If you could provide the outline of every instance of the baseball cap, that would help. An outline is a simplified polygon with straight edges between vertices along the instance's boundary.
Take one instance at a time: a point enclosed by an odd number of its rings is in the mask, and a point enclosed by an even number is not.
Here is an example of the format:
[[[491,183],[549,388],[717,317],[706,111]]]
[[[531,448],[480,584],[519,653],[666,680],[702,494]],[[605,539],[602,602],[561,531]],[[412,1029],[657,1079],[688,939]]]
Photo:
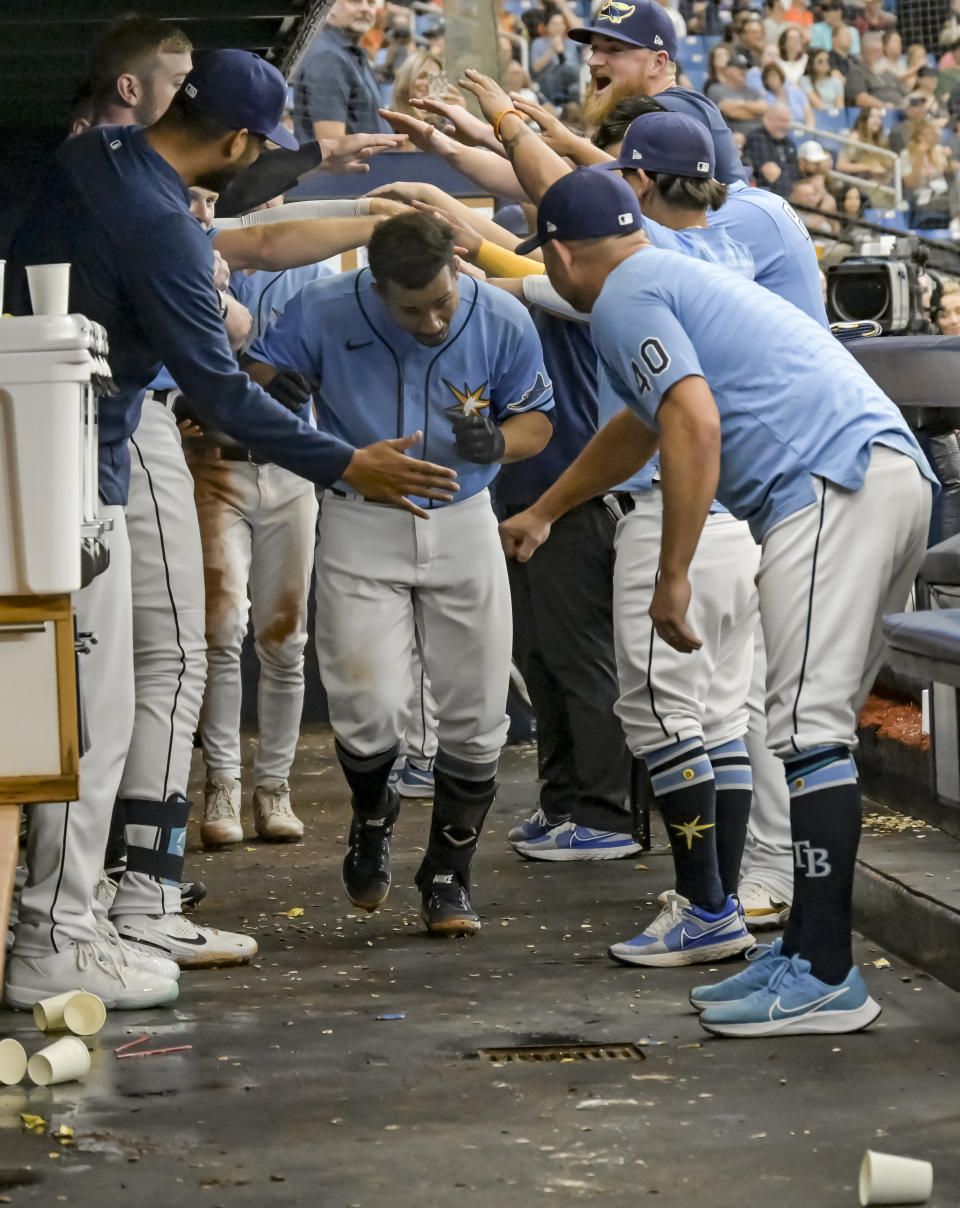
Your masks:
[[[287,86],[280,72],[264,59],[248,51],[232,49],[217,49],[194,54],[194,67],[185,79],[181,89],[184,98],[192,108],[232,130],[246,129],[271,141],[288,150],[299,150],[299,144],[293,134],[280,124],[287,103]]]
[[[829,158],[828,154],[819,142],[815,140],[806,140],[800,144],[797,150],[798,158],[807,160],[813,162],[819,162]]]
[[[605,0],[598,12],[592,24],[569,30],[567,36],[573,40],[582,43],[589,43],[591,35],[595,33],[633,45],[657,51],[665,50],[671,60],[676,60],[678,49],[676,32],[673,23],[663,7],[654,0],[633,0],[632,4],[620,0]]]
[[[905,102],[905,107],[909,108],[926,103],[928,98],[926,94],[921,92],[916,92],[908,95]]]
[[[752,54],[744,48],[740,47],[734,47],[730,49],[727,66],[731,66],[745,70],[748,70],[754,66],[754,60]]]
[[[629,127],[623,140],[619,157],[616,161],[595,165],[602,170],[642,169],[646,172],[661,172],[683,177],[710,179],[715,173],[715,149],[709,132],[703,124],[683,114],[672,112],[654,112],[637,117]]]
[[[553,239],[576,241],[635,232],[642,229],[642,216],[638,202],[630,186],[618,176],[588,168],[581,168],[563,176],[546,190],[537,209],[537,233],[517,246],[517,253],[523,255]]]

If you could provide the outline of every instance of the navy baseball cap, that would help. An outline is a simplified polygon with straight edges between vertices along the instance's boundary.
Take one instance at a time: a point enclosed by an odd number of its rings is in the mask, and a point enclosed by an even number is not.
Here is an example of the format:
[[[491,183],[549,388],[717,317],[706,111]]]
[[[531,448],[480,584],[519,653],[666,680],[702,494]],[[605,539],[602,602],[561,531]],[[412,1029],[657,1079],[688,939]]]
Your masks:
[[[646,172],[660,172],[682,177],[709,179],[715,174],[715,150],[709,130],[701,123],[683,114],[672,112],[653,112],[639,116],[631,124],[623,140],[619,157],[616,161],[595,165],[602,170],[641,169]]]
[[[567,36],[577,42],[588,43],[594,33],[654,51],[665,50],[671,60],[676,60],[678,51],[677,36],[673,23],[663,7],[654,0],[634,0],[630,3],[619,0],[605,0],[598,12],[592,24],[569,30]]]
[[[195,54],[193,68],[184,81],[181,91],[192,108],[232,130],[246,129],[271,141],[288,150],[299,150],[299,143],[292,133],[280,124],[287,102],[287,86],[281,73],[271,63],[248,51],[229,49],[218,49]]]
[[[536,234],[517,246],[516,253],[523,255],[551,240],[576,241],[635,232],[642,229],[642,216],[638,201],[629,185],[620,177],[586,168],[580,168],[559,178],[545,192],[538,207]]]

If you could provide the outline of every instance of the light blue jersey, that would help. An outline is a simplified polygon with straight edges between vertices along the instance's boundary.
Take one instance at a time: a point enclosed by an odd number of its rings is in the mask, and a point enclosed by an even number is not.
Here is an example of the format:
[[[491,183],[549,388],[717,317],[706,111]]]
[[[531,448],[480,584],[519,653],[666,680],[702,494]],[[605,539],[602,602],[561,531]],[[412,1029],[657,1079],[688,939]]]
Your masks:
[[[257,270],[251,273],[240,271],[232,272],[228,292],[250,311],[254,323],[244,345],[247,349],[270,323],[280,317],[291,298],[311,282],[332,275],[332,270],[325,264],[318,263],[279,271],[269,270]]]
[[[747,521],[757,542],[774,525],[816,501],[813,480],[816,476],[853,491],[862,486],[873,443],[883,444],[910,456],[934,486],[937,481],[895,404],[887,397],[837,340],[814,320],[758,286],[712,265],[651,247],[638,250],[609,275],[592,312],[592,334],[605,379],[619,400],[655,431],[657,411],[666,391],[691,374],[706,379],[720,413],[722,450],[717,498],[739,519]]]
[[[460,303],[443,345],[429,348],[394,322],[373,288],[369,268],[311,282],[288,303],[281,317],[250,347],[250,357],[279,367],[298,370],[316,384],[315,401],[319,428],[358,447],[423,430],[423,441],[410,455],[457,470],[460,489],[453,503],[461,502],[489,486],[500,466],[478,465],[457,457],[450,411],[486,413],[498,423],[524,411],[553,409],[553,397],[537,332],[524,306],[503,291],[467,276],[459,277]],[[425,508],[445,505],[416,499]]]
[[[749,248],[755,264],[754,278],[757,283],[790,302],[824,326],[828,325],[823,298],[818,260],[810,235],[800,218],[786,200],[766,190],[736,182],[728,185],[728,196],[724,205],[708,214],[709,227],[724,229],[733,239]]]
[[[722,267],[748,280],[753,280],[754,262],[750,252],[721,228],[712,227],[672,230],[644,217],[644,229],[654,246]],[[598,365],[598,414],[601,427],[623,408],[623,399],[611,385],[602,361]],[[621,491],[649,491],[659,478],[659,457],[655,456],[632,477],[614,489]],[[720,511],[726,510],[716,504],[713,510]]]

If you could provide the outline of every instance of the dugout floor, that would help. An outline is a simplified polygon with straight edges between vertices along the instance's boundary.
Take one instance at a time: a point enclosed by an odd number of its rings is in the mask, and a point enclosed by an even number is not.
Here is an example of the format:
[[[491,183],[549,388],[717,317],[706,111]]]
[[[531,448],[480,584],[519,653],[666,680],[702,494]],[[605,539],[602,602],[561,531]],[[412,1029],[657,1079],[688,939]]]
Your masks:
[[[412,879],[426,830],[427,808],[409,803],[397,828],[394,889],[384,911],[361,920],[340,897],[339,874],[346,828],[346,798],[325,729],[317,728],[302,740],[295,793],[308,830],[303,845],[272,847],[250,842],[235,851],[204,855],[191,826],[188,869],[209,885],[204,920],[235,927],[242,919],[260,938],[260,954],[249,968],[184,974],[176,1009],[110,1015],[85,1085],[0,1089],[0,1203],[39,1205],[177,1204],[179,1208],[302,1205],[357,1208],[528,1208],[532,1202],[699,1208],[854,1206],[859,1159],[866,1147],[931,1159],[935,1166],[934,1208],[960,1204],[958,995],[899,962],[865,972],[885,1011],[867,1035],[740,1042],[705,1037],[685,1001],[688,988],[707,971],[624,969],[607,961],[604,945],[652,915],[654,895],[668,883],[667,855],[660,853],[608,864],[555,866],[520,862],[503,842],[506,828],[534,797],[535,758],[528,748],[510,750],[501,793],[478,861],[476,898],[485,928],[474,940],[431,941],[420,930]],[[471,1056],[478,1048],[535,1042],[641,1042],[646,1060],[494,1064]],[[185,1053],[120,1062],[112,1049],[146,1032],[160,1045],[193,1044]],[[5,1012],[1,1030],[37,1047],[29,1018]],[[21,1112],[47,1121],[41,1132],[26,1132]],[[873,944],[859,944],[862,963],[884,956]],[[69,1145],[50,1136],[63,1124],[74,1131]]]

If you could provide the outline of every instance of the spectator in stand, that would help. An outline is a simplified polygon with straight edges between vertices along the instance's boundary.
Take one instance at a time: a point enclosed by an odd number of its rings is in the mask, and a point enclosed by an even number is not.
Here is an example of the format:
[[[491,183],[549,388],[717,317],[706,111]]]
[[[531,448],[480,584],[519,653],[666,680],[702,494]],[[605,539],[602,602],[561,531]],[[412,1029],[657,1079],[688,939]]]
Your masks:
[[[429,96],[455,104],[463,104],[463,99],[458,90],[450,86],[444,75],[442,61],[427,51],[418,51],[406,58],[396,75],[390,109],[439,126],[443,120],[432,114],[413,108],[410,100],[422,100]],[[408,143],[403,146],[412,148],[412,144]]]
[[[377,113],[382,104],[380,92],[367,52],[358,43],[373,26],[377,12],[374,0],[336,0],[328,15],[327,23],[314,40],[294,80],[294,111],[297,136],[301,143],[321,138],[329,138],[356,133],[390,133],[390,127]]]
[[[799,86],[799,82],[805,71],[808,59],[803,35],[800,29],[795,25],[787,27],[781,34],[778,45],[779,49],[779,62],[786,78],[791,84]]]
[[[943,143],[949,149],[954,162],[960,163],[960,114],[956,113],[951,113],[949,124],[943,135]]]
[[[708,89],[712,85],[723,83],[723,71],[727,64],[729,57],[729,47],[726,43],[720,42],[714,45],[708,53],[706,77],[704,87],[705,93],[709,95]]]
[[[861,37],[861,61],[853,60],[846,75],[846,101],[848,107],[901,107],[907,92],[900,80],[894,77],[878,73],[877,66],[883,55],[883,35],[875,32],[866,32]]]
[[[788,108],[793,122],[809,125],[813,125],[813,113],[804,91],[786,80],[782,66],[779,62],[771,62],[763,68],[761,78],[766,98],[771,105],[778,103],[786,104]]]
[[[798,167],[801,178],[808,179],[819,177],[825,189],[828,176],[832,167],[832,157],[818,141],[811,139],[802,142],[798,148],[797,153]]]
[[[837,212],[836,199],[822,187],[822,177],[814,177],[797,181],[789,195],[789,201],[800,208],[800,216],[808,231],[814,236],[822,235],[835,236],[839,231],[839,224],[826,215]],[[808,213],[812,209],[819,210],[818,214]]]
[[[939,35],[939,43],[941,51],[956,47],[960,42],[960,0],[950,0],[950,7]],[[951,62],[950,66],[957,65]],[[943,62],[939,65],[943,68]]]
[[[901,166],[905,194],[910,204],[910,226],[917,229],[932,229],[949,225],[954,238],[960,236],[960,193],[957,186],[957,168],[947,147],[940,144],[940,128],[932,121],[924,120],[901,154]]]
[[[865,187],[871,184],[875,186],[870,192],[872,202],[876,195],[876,186],[888,186],[893,178],[893,158],[881,153],[890,149],[883,128],[883,111],[872,107],[862,109],[855,122],[851,132],[852,138],[857,142],[868,146],[840,146],[837,162],[837,171],[846,174],[863,178]],[[880,198],[889,202],[889,190],[885,198],[882,193]]]
[[[846,25],[840,25],[833,31],[832,44],[830,52],[830,66],[845,81],[855,62],[851,52],[852,44],[853,28]]]
[[[742,21],[738,24],[734,39],[734,44],[746,50],[756,63],[760,64],[767,42],[764,25],[759,15],[752,10],[748,10]]]
[[[960,335],[960,283],[957,279],[947,277],[941,283],[938,301],[935,309],[932,313],[939,334],[953,336]]]
[[[805,27],[811,27],[814,22],[814,18],[808,7],[808,0],[794,0],[791,6],[784,15],[784,21]]]
[[[883,0],[865,0],[863,12],[857,16],[854,23],[861,36],[870,32],[883,32],[897,23],[893,15],[884,11]]]
[[[561,12],[554,12],[547,22],[544,35],[534,39],[530,47],[529,59],[531,76],[538,89],[552,105],[562,105],[579,97],[581,58],[579,45],[566,37],[567,24]]]
[[[532,85],[530,77],[519,61],[511,60],[507,65],[503,73],[503,84],[506,90],[511,93],[517,93],[522,99],[535,104],[544,104],[546,99]]]
[[[718,107],[731,131],[739,131],[745,135],[760,127],[762,118],[767,109],[768,105],[761,92],[746,85],[746,74],[753,65],[751,57],[741,48],[732,48],[722,74],[722,82],[708,87],[706,94]]]
[[[906,88],[911,91],[915,88],[917,76],[920,70],[928,65],[927,53],[925,46],[919,43],[914,43],[908,47],[905,59],[904,68],[900,78]]]
[[[842,107],[844,99],[845,81],[841,73],[830,66],[830,54],[827,50],[817,49],[809,52],[806,72],[800,82],[812,109],[837,109]]]
[[[844,24],[844,0],[827,0],[822,9],[822,19],[812,26],[808,48],[811,54],[815,48],[829,51],[832,47],[832,42],[834,31]],[[858,31],[854,27],[848,26],[851,33],[851,46],[850,53],[855,56],[860,55],[860,39]]]
[[[789,106],[782,102],[776,102],[767,109],[758,128],[750,131],[746,136],[746,153],[753,165],[757,184],[787,198],[800,175],[795,144],[789,136],[791,117]]]
[[[656,0],[667,13],[673,24],[678,40],[687,37],[687,26],[683,16],[679,10],[679,6],[676,0]]]
[[[860,217],[867,205],[868,197],[856,186],[850,185],[845,188],[842,194],[839,210],[845,217],[854,218]]]
[[[904,117],[891,128],[888,138],[888,145],[891,150],[900,153],[904,150],[907,144],[919,131],[920,124],[926,118],[928,103],[926,94],[919,92],[914,92],[907,97],[904,109]]]
[[[765,31],[765,39],[767,43],[776,43],[786,23],[785,15],[787,10],[781,0],[764,0],[766,15],[763,20]]]
[[[901,80],[906,71],[906,64],[902,51],[902,42],[899,32],[894,28],[889,28],[882,35],[883,54],[878,62],[876,70],[881,74],[892,75]]]
[[[946,106],[939,101],[936,94],[939,81],[939,71],[935,68],[925,65],[917,73],[916,78],[915,93],[924,95],[927,100],[927,118],[937,123],[942,129],[947,123],[948,115]]]

